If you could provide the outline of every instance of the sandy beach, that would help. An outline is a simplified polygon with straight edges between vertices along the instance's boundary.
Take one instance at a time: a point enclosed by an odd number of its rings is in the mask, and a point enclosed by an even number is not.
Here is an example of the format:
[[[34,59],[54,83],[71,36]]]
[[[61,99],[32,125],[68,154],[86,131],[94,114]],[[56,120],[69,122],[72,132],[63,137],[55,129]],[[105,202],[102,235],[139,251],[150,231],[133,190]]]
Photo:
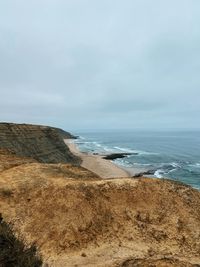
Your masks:
[[[85,153],[80,152],[77,146],[73,141],[72,139],[64,139],[64,141],[69,148],[71,152],[75,155],[79,156],[82,160],[82,162],[81,166],[95,173],[100,176],[100,177],[105,179],[108,178],[124,178],[131,177],[138,173],[142,172],[144,170],[139,169],[127,168],[127,170],[124,166],[124,168],[120,167],[113,162],[105,159],[103,159],[101,155],[96,155]]]

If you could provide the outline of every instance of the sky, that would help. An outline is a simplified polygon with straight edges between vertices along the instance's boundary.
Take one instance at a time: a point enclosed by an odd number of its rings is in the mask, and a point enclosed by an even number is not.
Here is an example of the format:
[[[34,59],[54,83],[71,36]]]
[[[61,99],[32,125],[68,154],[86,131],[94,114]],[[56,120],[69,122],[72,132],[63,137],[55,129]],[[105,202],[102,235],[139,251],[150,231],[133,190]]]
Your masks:
[[[74,130],[155,129],[200,129],[200,0],[194,0],[104,0],[98,1],[86,0],[7,0],[0,2],[0,121],[41,124],[56,126],[69,130]]]

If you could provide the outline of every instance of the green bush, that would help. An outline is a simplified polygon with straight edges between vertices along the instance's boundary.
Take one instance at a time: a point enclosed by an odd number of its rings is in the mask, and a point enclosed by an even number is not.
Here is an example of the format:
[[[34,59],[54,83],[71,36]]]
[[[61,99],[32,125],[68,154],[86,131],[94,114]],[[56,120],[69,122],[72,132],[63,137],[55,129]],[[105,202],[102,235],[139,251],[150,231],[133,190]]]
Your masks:
[[[37,251],[35,245],[30,246],[26,247],[22,240],[20,240],[16,238],[12,230],[12,226],[4,222],[0,214],[0,267],[41,267],[42,265],[42,261],[40,257],[39,255],[38,257]]]

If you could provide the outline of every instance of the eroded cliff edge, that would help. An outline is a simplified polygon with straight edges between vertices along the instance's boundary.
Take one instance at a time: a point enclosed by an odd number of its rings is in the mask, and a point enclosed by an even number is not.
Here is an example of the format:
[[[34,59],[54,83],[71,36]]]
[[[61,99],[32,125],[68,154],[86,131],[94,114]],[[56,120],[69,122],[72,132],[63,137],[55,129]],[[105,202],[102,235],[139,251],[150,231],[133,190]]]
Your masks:
[[[47,126],[34,125],[28,124],[1,123],[0,123],[0,148],[8,149],[15,153],[16,155],[24,157],[29,157],[43,163],[67,163],[76,164],[76,165],[80,163],[80,159],[72,154],[68,148],[65,144],[63,140],[65,138],[75,138],[71,134],[61,129],[56,128]]]

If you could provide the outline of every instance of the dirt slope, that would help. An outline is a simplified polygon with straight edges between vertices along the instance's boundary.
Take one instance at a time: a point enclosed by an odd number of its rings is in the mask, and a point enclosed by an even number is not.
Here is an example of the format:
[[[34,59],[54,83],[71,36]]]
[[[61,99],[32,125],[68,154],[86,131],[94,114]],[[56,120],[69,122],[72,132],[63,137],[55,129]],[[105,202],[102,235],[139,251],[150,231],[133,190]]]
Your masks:
[[[10,168],[1,168],[0,179],[0,210],[5,220],[13,222],[17,233],[23,236],[28,243],[36,242],[46,262],[51,266],[66,266],[113,267],[147,266],[164,267],[181,267],[200,266],[200,227],[200,193],[190,187],[170,181],[144,178],[140,179],[121,179],[103,180],[85,169],[67,164],[45,164],[34,162],[24,162]]]
[[[181,267],[200,266],[200,226],[200,193],[188,186],[165,180],[143,178],[139,179],[110,179],[102,180],[96,175],[86,169],[68,164],[43,164],[29,158],[18,157],[11,151],[0,150],[0,213],[7,222],[12,222],[17,233],[23,236],[27,243],[35,242],[49,266],[64,267],[76,266],[105,267],[119,266],[118,267],[142,266],[169,267],[167,266]]]

